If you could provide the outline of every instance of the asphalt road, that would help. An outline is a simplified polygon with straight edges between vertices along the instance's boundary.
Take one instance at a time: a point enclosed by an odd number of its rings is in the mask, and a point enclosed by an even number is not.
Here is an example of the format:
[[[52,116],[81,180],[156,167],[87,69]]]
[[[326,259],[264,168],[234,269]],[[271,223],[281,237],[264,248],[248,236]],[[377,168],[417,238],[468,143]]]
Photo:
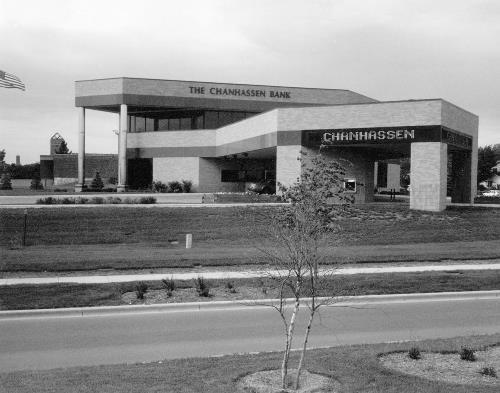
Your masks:
[[[279,350],[282,346],[283,334],[281,322],[277,312],[268,307],[242,305],[228,309],[209,308],[198,311],[186,310],[102,314],[85,316],[41,316],[0,319],[0,371],[30,369],[46,369],[72,366],[140,362],[173,358],[216,355],[232,353]],[[493,295],[473,296],[465,295],[457,297],[430,296],[422,298],[384,297],[368,301],[353,301],[323,308],[315,324],[310,343],[311,347],[421,339],[476,334],[500,333],[500,298],[497,293]],[[303,326],[306,314],[303,309],[298,331]],[[293,347],[301,346],[298,339]]]

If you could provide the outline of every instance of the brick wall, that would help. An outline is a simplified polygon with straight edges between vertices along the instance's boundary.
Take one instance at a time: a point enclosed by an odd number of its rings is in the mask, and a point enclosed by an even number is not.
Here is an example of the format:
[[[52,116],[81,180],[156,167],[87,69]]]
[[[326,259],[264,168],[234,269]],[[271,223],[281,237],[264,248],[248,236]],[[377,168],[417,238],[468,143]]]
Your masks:
[[[116,178],[118,170],[118,162],[117,155],[107,154],[87,154],[85,158],[85,178],[93,178],[97,170],[100,174],[101,178],[105,181],[110,178]],[[78,154],[57,154],[53,155],[54,167],[53,174],[55,179],[77,179],[78,175]]]
[[[160,181],[164,183],[175,181],[187,180],[192,181],[192,192],[199,192],[200,176],[200,157],[164,157],[162,158],[153,158],[153,181]]]

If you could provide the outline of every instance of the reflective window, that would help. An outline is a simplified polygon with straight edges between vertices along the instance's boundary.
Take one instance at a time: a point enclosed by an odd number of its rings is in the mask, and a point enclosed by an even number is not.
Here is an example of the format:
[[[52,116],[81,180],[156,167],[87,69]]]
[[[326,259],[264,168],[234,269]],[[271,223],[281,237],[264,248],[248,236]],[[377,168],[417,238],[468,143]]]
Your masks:
[[[160,131],[164,130],[168,130],[169,124],[169,119],[158,119],[158,130]]]
[[[136,117],[136,132],[144,132],[146,129],[146,119],[143,117]]]
[[[180,128],[180,122],[178,118],[172,118],[170,119],[169,120],[169,130],[179,130]]]
[[[156,131],[155,128],[155,119],[150,118],[146,118],[146,126],[145,130],[149,132],[152,131]]]

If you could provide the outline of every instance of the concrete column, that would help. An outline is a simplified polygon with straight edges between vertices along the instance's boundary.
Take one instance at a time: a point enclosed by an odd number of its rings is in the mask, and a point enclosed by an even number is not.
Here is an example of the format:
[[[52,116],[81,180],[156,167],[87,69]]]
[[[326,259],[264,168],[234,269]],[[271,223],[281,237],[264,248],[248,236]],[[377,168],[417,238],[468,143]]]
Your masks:
[[[119,130],[119,138],[118,161],[118,179],[117,192],[122,192],[126,191],[127,187],[127,158],[126,154],[127,140],[127,128],[128,124],[127,117],[127,105],[121,103],[120,107]]]
[[[296,182],[301,175],[301,163],[298,159],[301,155],[302,145],[292,145],[290,146],[277,146],[276,157],[276,182],[284,185],[289,186]]]
[[[410,209],[432,211],[443,211],[446,207],[447,169],[447,145],[440,142],[416,142],[411,144],[410,199]]]
[[[85,186],[85,107],[78,107],[78,120],[79,124],[78,128],[79,132],[79,141],[78,164],[78,180],[75,186],[75,192],[81,192]]]

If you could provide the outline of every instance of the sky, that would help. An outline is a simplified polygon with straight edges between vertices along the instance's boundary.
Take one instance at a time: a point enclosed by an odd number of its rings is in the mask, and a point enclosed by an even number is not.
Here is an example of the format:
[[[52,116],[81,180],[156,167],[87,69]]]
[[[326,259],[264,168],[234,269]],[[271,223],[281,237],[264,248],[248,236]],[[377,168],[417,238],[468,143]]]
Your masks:
[[[74,106],[74,84],[76,80],[115,77],[130,77],[343,89],[351,90],[382,101],[431,98],[442,98],[479,116],[479,146],[500,143],[500,0],[223,0],[117,0],[64,0],[22,1],[0,0],[0,70],[16,75],[26,84],[26,91],[0,88],[0,149],[6,149],[6,161],[11,164],[19,154],[23,163],[38,162],[40,154],[49,154],[49,139],[57,131],[64,137],[70,150],[78,152],[77,112]],[[86,123],[86,151],[90,153],[117,153],[117,115],[87,110]]]

